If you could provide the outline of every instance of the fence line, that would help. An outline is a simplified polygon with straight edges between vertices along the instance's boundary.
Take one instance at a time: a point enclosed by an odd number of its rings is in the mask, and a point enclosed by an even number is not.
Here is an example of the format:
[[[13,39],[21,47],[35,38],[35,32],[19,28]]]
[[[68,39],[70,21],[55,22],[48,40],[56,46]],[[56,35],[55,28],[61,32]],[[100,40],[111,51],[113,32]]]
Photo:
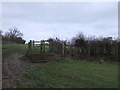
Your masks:
[[[87,45],[83,47],[79,47],[72,45],[66,45],[64,41],[62,42],[52,41],[48,40],[34,41],[30,40],[30,42],[28,44],[28,55],[32,53],[33,52],[35,47],[38,47],[39,52],[41,53],[45,53],[46,51],[46,49],[51,53],[51,52],[54,53],[61,55],[70,55],[75,57],[78,56],[80,57],[81,54],[83,54],[87,56],[96,55],[104,55],[108,54],[112,56],[113,57],[115,57],[118,61],[118,48],[119,50],[118,45],[117,43],[111,44],[109,45],[108,43],[108,46],[103,45],[105,44],[101,45],[99,44],[95,46],[96,45],[94,45],[90,42],[86,44]],[[109,49],[110,47],[110,51]],[[47,41],[47,44],[46,43]],[[48,48],[45,47],[48,46],[46,47]]]

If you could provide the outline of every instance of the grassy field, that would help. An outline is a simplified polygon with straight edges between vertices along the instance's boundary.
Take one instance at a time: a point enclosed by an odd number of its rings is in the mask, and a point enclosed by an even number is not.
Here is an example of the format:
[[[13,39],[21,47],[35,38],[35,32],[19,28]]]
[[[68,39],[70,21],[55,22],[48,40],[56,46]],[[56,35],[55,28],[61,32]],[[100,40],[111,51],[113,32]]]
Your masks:
[[[118,86],[118,65],[114,63],[110,63],[106,62],[102,64],[97,63],[99,62],[80,61],[76,61],[66,58],[66,59],[62,61],[58,61],[48,65],[40,67],[34,68],[27,73],[23,75],[23,77],[28,79],[34,83],[31,85],[23,85],[19,82],[17,85],[17,87],[28,88],[117,88]]]
[[[16,86],[19,88],[117,88],[118,86],[118,64],[116,63],[105,62],[102,64],[98,64],[100,63],[93,61],[95,62],[83,61],[76,61],[72,59],[68,58],[66,58],[61,61],[55,61],[49,64],[43,65],[44,66],[35,67],[31,69],[22,76],[32,82],[32,84],[25,85],[20,82],[21,81],[16,82]],[[27,49],[27,45],[9,44],[11,45],[3,45],[2,50],[3,50],[3,54],[4,56],[9,55],[12,53],[17,52],[25,54],[23,53],[25,53]]]
[[[27,47],[27,45],[21,44],[5,44],[3,45],[2,46],[2,54],[3,56],[7,56],[15,52],[20,53],[24,53],[22,54],[26,53]]]

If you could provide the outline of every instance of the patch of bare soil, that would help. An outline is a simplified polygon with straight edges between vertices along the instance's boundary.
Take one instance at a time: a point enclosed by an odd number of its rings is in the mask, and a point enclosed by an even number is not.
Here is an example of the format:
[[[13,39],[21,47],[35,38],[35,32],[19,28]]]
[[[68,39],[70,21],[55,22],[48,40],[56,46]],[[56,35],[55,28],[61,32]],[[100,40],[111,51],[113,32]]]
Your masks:
[[[22,77],[23,73],[24,73],[31,69],[31,68],[43,65],[45,64],[34,64],[28,61],[26,61],[19,59],[23,56],[21,54],[15,53],[5,58],[3,58],[3,61],[2,68],[3,66],[2,71],[2,84],[3,88],[16,88],[16,83],[14,82],[18,81],[22,82],[24,84],[30,84],[31,82],[30,81],[25,79],[25,78]]]

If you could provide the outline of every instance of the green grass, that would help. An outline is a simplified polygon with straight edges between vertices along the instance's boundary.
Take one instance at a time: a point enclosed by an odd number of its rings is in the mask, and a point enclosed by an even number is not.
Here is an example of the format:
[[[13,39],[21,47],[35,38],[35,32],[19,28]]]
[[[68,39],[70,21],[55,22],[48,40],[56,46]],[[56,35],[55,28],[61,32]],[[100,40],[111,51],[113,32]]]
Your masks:
[[[2,47],[2,54],[3,56],[7,56],[11,54],[16,52],[19,53],[24,53],[22,54],[26,53],[27,47],[27,45],[23,44],[3,44]]]
[[[30,80],[32,81],[30,82],[35,82],[31,85],[22,85],[19,81],[19,86],[30,88],[117,88],[118,86],[118,64],[105,62],[106,63],[100,64],[97,62],[92,62],[86,61],[84,62],[80,61],[76,61],[68,59],[64,59],[66,60],[56,62],[45,66],[34,68],[28,72],[29,73],[24,74],[24,77]]]
[[[118,64],[114,63],[105,62],[102,64],[97,63],[99,62],[79,61],[75,61],[71,59],[67,58],[61,61],[57,61],[50,64],[39,67],[33,68],[31,69],[26,73],[22,76],[32,82],[33,83],[29,85],[29,84],[26,85],[19,81],[16,82],[16,86],[19,88],[117,88],[118,86]],[[22,53],[24,54],[25,53],[27,49],[27,45],[17,44],[5,44],[7,45],[2,45],[2,50],[3,56],[6,56],[11,54],[15,52]]]

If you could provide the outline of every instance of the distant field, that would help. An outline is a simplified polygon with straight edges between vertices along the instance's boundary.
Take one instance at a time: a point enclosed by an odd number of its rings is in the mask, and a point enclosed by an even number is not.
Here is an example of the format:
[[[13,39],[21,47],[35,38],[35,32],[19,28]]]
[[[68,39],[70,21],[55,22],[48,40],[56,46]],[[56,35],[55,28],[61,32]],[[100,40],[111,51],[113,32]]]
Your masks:
[[[2,47],[2,55],[5,56],[9,55],[15,52],[21,53],[25,53],[27,49],[27,45],[23,44],[3,44]]]
[[[106,62],[107,63],[99,64],[98,62],[80,61],[76,61],[69,59],[66,58],[66,59],[62,61],[58,61],[48,65],[40,67],[34,68],[27,73],[23,75],[23,77],[29,79],[29,80],[34,83],[31,85],[24,85],[19,82],[17,82],[17,87],[26,88],[117,88],[118,86],[118,65],[114,63],[110,63]]]

